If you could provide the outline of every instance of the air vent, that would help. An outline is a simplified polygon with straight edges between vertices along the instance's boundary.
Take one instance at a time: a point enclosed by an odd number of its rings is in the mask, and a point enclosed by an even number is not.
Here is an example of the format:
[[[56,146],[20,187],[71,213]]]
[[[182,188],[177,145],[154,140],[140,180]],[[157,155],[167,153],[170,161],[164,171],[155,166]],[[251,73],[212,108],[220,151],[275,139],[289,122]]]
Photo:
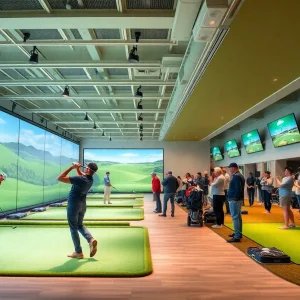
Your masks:
[[[173,10],[174,8],[174,1],[176,0],[127,0],[126,3],[127,9],[149,9],[168,10]]]
[[[160,75],[160,69],[136,69],[138,68],[134,69],[134,74],[135,76],[144,77],[159,77]]]
[[[79,2],[82,2],[83,6],[79,5],[78,1],[76,0],[69,0],[68,4],[69,3],[71,7],[71,9],[117,9],[116,2],[115,0],[82,0]],[[66,0],[48,0],[48,2],[52,9],[66,9]],[[29,0],[22,0],[24,2]]]
[[[26,32],[30,33],[30,40],[61,40],[63,39],[58,30],[56,29],[22,29],[20,30],[23,34]]]
[[[134,39],[135,39],[135,32],[139,32],[141,33],[140,38],[141,40],[150,39],[152,40],[159,39],[159,40],[168,39],[168,34],[169,30],[167,29],[131,29],[131,38]]]
[[[31,1],[25,0],[1,0],[0,3],[0,10],[41,10],[43,9],[38,0],[29,0]]]

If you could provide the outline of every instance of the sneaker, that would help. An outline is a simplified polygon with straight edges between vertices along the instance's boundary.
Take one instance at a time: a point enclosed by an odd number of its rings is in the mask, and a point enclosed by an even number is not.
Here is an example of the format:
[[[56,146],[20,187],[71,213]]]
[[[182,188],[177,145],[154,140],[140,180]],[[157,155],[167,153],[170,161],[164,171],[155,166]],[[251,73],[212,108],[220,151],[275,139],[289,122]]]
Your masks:
[[[230,237],[234,238],[234,232],[233,234],[229,234],[228,237]],[[242,238],[242,237],[241,236],[241,238]]]
[[[72,254],[66,255],[71,258],[83,259],[84,258],[83,253],[79,253],[73,252]]]
[[[173,214],[172,212],[171,217],[174,217],[174,213]]]
[[[108,204],[112,204],[112,202],[108,202]]]
[[[90,248],[90,257],[92,257],[96,254],[97,250],[97,240],[93,239],[92,239],[89,244]]]
[[[166,217],[166,214],[161,214],[158,216],[162,217]]]
[[[222,228],[222,225],[218,225],[216,224],[211,227],[217,229],[218,228]]]
[[[232,238],[226,241],[229,243],[241,242],[240,241],[240,239]]]
[[[289,228],[296,228],[296,225],[295,224],[291,224],[290,223]]]

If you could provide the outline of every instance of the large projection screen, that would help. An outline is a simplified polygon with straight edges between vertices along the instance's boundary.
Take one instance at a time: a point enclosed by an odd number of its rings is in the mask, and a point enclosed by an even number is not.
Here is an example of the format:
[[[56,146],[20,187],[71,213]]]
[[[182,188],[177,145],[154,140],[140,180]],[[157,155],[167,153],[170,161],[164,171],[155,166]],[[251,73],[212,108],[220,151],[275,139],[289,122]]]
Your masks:
[[[163,149],[89,149],[85,148],[83,152],[83,157],[84,163],[95,162],[98,164],[99,169],[97,173],[94,177],[94,183],[90,192],[103,192],[104,188],[103,181],[106,172],[109,171],[112,185],[116,187],[117,190],[112,190],[112,192],[132,193],[133,192],[152,192],[151,178],[150,173],[155,172],[162,181],[163,175],[163,162],[164,156]]]

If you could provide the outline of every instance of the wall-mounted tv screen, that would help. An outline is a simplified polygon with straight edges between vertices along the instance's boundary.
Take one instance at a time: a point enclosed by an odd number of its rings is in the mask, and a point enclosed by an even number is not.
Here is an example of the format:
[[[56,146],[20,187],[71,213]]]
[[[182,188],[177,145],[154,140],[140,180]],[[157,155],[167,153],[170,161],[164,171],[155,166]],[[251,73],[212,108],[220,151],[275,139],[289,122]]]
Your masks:
[[[288,115],[274,121],[270,123],[267,124],[268,128],[273,144],[275,148],[284,146],[292,144],[299,143],[300,141],[300,135],[296,120],[294,115],[293,113]]]
[[[229,158],[231,158],[235,157],[240,156],[240,152],[239,150],[235,139],[227,141],[224,145],[225,149],[225,151],[226,151]]]
[[[110,148],[106,149],[85,149],[83,154],[85,163],[90,162],[96,162],[99,168],[98,172],[94,175],[94,182],[90,192],[103,192],[104,188],[103,180],[106,172],[110,171],[111,184],[117,189],[116,192],[122,192],[126,193],[137,192],[151,192],[152,188],[151,181],[152,183],[151,172],[155,172],[160,179],[163,180],[164,157],[163,153],[163,149],[115,149]]]
[[[258,131],[259,130],[255,130],[251,131],[242,135],[242,140],[247,153],[248,154],[259,152],[264,150]]]
[[[219,147],[217,146],[216,146],[212,148],[211,151],[213,157],[215,161],[218,161],[223,160],[223,156],[222,155]]]

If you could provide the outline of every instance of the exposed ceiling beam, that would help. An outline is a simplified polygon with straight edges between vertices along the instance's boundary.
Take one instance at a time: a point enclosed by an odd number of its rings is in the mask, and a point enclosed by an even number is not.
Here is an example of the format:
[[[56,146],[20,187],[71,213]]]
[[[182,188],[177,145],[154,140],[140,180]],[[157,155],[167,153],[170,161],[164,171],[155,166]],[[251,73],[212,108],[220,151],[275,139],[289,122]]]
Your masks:
[[[35,101],[54,100],[63,100],[67,99],[61,96],[61,94],[57,94],[49,95],[48,94],[40,95],[22,94],[24,95],[16,95],[18,96],[10,95],[6,95],[2,97],[1,96],[1,101],[21,100],[25,100],[30,99]],[[140,98],[133,95],[117,93],[114,95],[101,94],[101,96],[92,96],[88,94],[86,95],[74,95],[76,96],[71,95],[71,98],[75,100],[79,99],[88,100],[100,100],[105,99],[110,100],[114,99],[123,100],[131,100],[134,98],[140,99]],[[149,95],[143,97],[143,101],[146,100],[157,100],[158,98],[161,100],[169,100],[171,96],[166,96],[162,97],[159,95]],[[3,71],[1,70],[0,70],[1,73]],[[3,73],[5,73],[4,70]]]
[[[6,63],[0,62],[0,68],[6,69],[25,68],[35,69],[44,68],[102,68],[142,68],[146,68],[151,69],[155,67],[161,67],[161,62],[159,61],[133,63],[129,63],[128,61],[88,61],[84,62],[46,62],[37,64],[33,64],[26,62],[27,63],[19,62],[12,62]]]
[[[141,123],[141,121],[105,121],[97,121],[98,124],[134,124]],[[51,121],[54,122],[56,124],[90,124],[88,123],[92,124],[95,122],[89,121],[70,121],[64,120],[66,121],[61,121],[55,122],[57,121]],[[143,121],[143,124],[153,124],[157,123],[158,124],[162,124],[162,122],[154,121]]]
[[[52,9],[48,1],[46,0],[38,0],[41,5],[43,8],[47,13],[51,13],[52,11]]]
[[[52,46],[50,47],[57,46],[117,46],[115,45],[122,46],[127,46],[136,45],[136,41],[126,40],[100,40],[96,39],[94,40],[56,40],[50,41],[34,40],[28,41],[25,43],[20,41],[12,42],[0,42],[0,47],[8,47],[14,46],[18,47],[23,46],[29,47],[36,46]],[[139,41],[138,46],[175,46],[179,43],[163,40],[146,40],[144,41]]]
[[[155,113],[159,112],[160,113],[164,113],[166,109],[145,109],[141,110],[137,109],[110,109],[112,108],[106,109],[89,109],[85,108],[81,109],[66,109],[61,108],[57,109],[29,109],[22,112],[25,113],[33,113],[31,112],[38,113],[54,113],[58,114],[65,113],[79,113],[81,114],[86,112],[89,113],[133,113],[137,112],[150,113]]]
[[[137,80],[133,81],[123,80],[70,80],[55,80],[51,81],[47,80],[33,80],[35,81],[24,80],[6,81],[0,80],[0,86],[54,86],[61,85],[66,86],[64,85],[73,86],[94,86],[92,85],[101,86],[124,86],[133,85],[154,86],[174,86],[176,81],[170,81],[166,82],[161,80],[155,80],[157,81],[151,80],[145,81]]]
[[[132,28],[133,23],[136,28],[155,29],[172,29],[174,18],[174,11],[164,11],[160,12],[156,10],[155,11],[147,10],[148,11],[134,12],[126,11],[126,13],[114,12],[106,10],[77,10],[79,11],[72,10],[72,12],[66,11],[56,11],[55,14],[50,14],[46,12],[19,12],[9,11],[11,12],[3,11],[0,12],[0,29],[14,29],[18,28],[35,29],[37,28],[37,23],[39,29],[55,29],[78,28],[79,25],[81,29],[100,28],[104,29],[125,28]]]

